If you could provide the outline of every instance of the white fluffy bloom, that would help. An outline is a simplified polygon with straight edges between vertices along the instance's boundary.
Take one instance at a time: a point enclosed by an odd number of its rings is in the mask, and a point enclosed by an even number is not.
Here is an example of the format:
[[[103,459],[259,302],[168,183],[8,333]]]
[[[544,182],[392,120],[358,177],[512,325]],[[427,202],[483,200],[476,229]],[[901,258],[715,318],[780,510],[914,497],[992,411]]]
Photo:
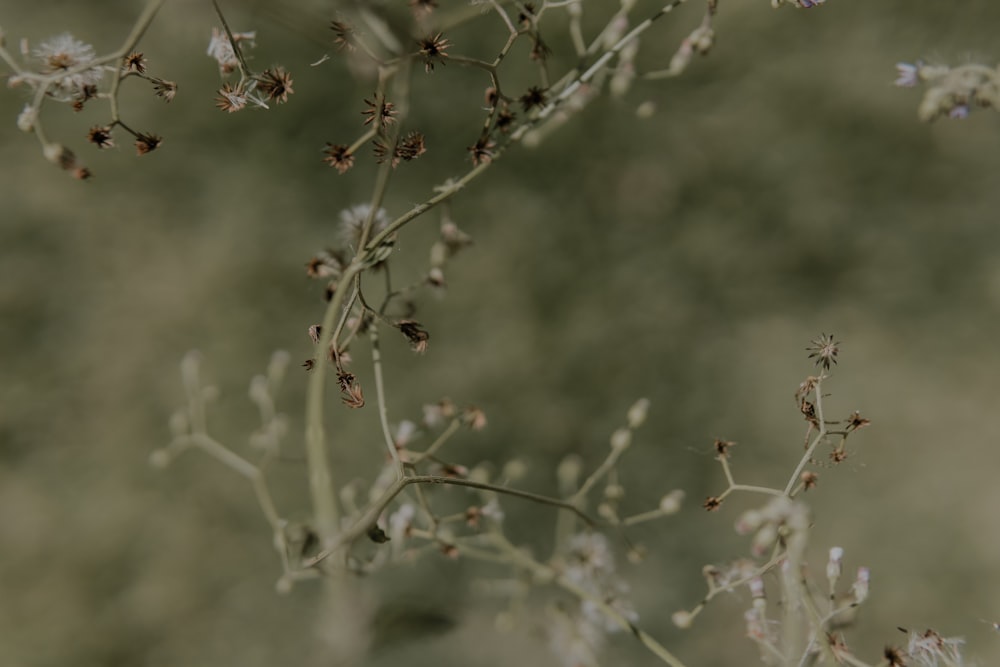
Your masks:
[[[104,71],[99,67],[86,68],[79,71],[74,71],[95,61],[96,55],[93,47],[78,40],[67,32],[45,40],[34,50],[33,56],[42,62],[42,73],[49,75],[59,75],[65,73],[49,91],[50,96],[60,101],[67,101],[84,96],[85,88],[89,86],[96,86],[103,77]]]
[[[212,35],[206,54],[216,60],[222,73],[227,74],[232,72],[239,68],[239,61],[227,34],[213,27]],[[233,39],[242,49],[255,47],[256,31],[233,33]]]

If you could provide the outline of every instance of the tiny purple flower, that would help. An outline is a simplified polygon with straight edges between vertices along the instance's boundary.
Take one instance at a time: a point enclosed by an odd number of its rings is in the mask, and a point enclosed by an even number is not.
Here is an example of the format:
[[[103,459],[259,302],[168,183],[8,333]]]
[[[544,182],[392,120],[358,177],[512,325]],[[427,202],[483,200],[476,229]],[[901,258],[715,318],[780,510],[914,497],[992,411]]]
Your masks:
[[[812,8],[824,3],[826,0],[797,0],[799,6],[803,8]]]
[[[970,110],[968,104],[958,104],[952,108],[948,114],[949,118],[954,119],[965,119],[969,114]]]
[[[914,64],[904,63],[896,63],[898,77],[893,84],[899,87],[912,87],[916,85],[918,81],[919,66]]]

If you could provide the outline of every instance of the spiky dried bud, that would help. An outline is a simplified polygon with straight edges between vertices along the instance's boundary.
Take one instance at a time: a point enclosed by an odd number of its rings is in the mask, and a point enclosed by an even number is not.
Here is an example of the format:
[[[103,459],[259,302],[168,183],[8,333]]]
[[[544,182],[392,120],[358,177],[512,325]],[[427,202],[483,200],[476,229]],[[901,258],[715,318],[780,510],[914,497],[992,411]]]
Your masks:
[[[346,23],[338,21],[331,21],[330,28],[335,34],[334,42],[339,50],[346,50],[349,52],[356,50],[356,38],[352,27]]]
[[[217,108],[228,113],[233,113],[241,110],[246,107],[248,100],[246,92],[238,85],[235,86],[227,82],[217,91],[217,95],[215,101]]]
[[[257,89],[270,100],[280,104],[287,102],[288,95],[294,92],[292,87],[293,81],[290,74],[282,67],[278,66],[273,68],[266,69],[260,74],[256,78],[258,84]]]
[[[367,117],[363,124],[368,125],[375,122],[382,130],[395,121],[396,112],[394,108],[394,104],[383,99],[380,99],[378,95],[374,95],[372,100],[366,99],[363,100],[367,107],[361,114]]]
[[[467,149],[471,154],[473,165],[478,166],[481,164],[487,164],[491,163],[495,156],[495,152],[496,144],[487,137],[481,137],[476,143]]]
[[[706,498],[703,504],[703,508],[710,512],[718,510],[722,503],[722,502],[718,497],[710,496]]]
[[[132,72],[140,74],[144,74],[146,70],[146,60],[143,53],[134,51],[124,57],[123,67],[126,72]]]
[[[829,370],[832,364],[836,364],[839,351],[839,343],[835,340],[833,335],[824,334],[813,340],[810,346],[806,348],[810,353],[808,358],[815,359],[815,364],[822,367],[824,371]]]
[[[734,441],[727,441],[716,437],[713,447],[716,453],[716,459],[728,459],[730,455],[729,450],[738,444]]]
[[[848,419],[847,422],[847,431],[854,431],[864,427],[870,424],[870,420],[862,417],[858,411],[854,411]]]
[[[350,408],[357,409],[366,405],[361,387],[354,374],[340,371],[337,375],[337,381],[340,388],[342,396],[341,401]]]
[[[177,92],[178,87],[176,83],[172,81],[162,80],[164,79],[155,78],[152,80],[153,84],[154,93],[163,100],[168,103],[173,100]]]
[[[421,327],[419,323],[413,320],[401,320],[395,325],[408,340],[414,352],[421,353],[425,352],[428,345],[429,333]]]
[[[88,133],[88,140],[99,148],[106,148],[115,146],[111,133],[111,128],[106,126],[93,126]]]
[[[435,35],[418,40],[418,45],[421,47],[419,53],[424,57],[425,72],[432,72],[436,63],[442,63],[448,57],[447,50],[450,46],[449,39],[443,38],[443,34],[439,32]]]
[[[339,174],[344,173],[354,166],[355,159],[354,154],[349,150],[349,146],[345,145],[327,143],[324,149],[324,156],[323,161],[336,169]]]
[[[816,487],[818,483],[818,474],[811,471],[805,471],[799,476],[804,490],[809,490]]]
[[[135,145],[137,150],[137,155],[143,155],[151,152],[157,149],[162,142],[162,137],[151,133],[139,133],[136,137]]]
[[[534,108],[544,106],[547,101],[547,96],[545,90],[537,86],[531,86],[519,99],[523,110],[526,112]]]

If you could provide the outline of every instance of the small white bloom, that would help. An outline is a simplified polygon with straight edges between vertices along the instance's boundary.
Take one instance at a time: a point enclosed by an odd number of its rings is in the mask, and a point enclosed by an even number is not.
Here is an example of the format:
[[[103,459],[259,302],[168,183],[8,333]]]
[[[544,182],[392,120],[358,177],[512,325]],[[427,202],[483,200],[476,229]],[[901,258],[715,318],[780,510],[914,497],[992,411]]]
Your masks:
[[[55,85],[49,88],[49,94],[58,101],[67,101],[83,96],[85,87],[97,85],[103,77],[104,71],[99,67],[93,67],[74,72],[77,68],[84,67],[95,60],[96,54],[93,47],[78,40],[68,33],[64,33],[43,41],[33,52],[33,56],[42,62],[42,74],[58,75],[64,72],[72,72],[59,79]]]
[[[919,65],[900,62],[896,64],[897,74],[897,78],[893,83],[898,87],[912,87],[916,85],[919,79]]]
[[[222,73],[227,74],[239,68],[239,61],[227,34],[213,27],[212,35],[206,54],[216,60]],[[242,49],[255,47],[256,31],[233,33],[233,39]]]

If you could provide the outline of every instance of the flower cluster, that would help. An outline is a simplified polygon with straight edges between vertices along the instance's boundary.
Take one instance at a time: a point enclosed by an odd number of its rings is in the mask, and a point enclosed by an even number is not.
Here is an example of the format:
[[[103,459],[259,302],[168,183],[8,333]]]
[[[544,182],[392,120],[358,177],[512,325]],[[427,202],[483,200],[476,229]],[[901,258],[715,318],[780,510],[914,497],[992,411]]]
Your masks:
[[[928,86],[918,107],[918,116],[922,121],[929,122],[943,116],[953,119],[965,119],[974,108],[990,108],[1000,111],[1000,67],[993,67],[972,63],[955,67],[929,64],[919,60],[914,63],[898,63],[895,85],[899,87],[915,87],[918,83]]]

